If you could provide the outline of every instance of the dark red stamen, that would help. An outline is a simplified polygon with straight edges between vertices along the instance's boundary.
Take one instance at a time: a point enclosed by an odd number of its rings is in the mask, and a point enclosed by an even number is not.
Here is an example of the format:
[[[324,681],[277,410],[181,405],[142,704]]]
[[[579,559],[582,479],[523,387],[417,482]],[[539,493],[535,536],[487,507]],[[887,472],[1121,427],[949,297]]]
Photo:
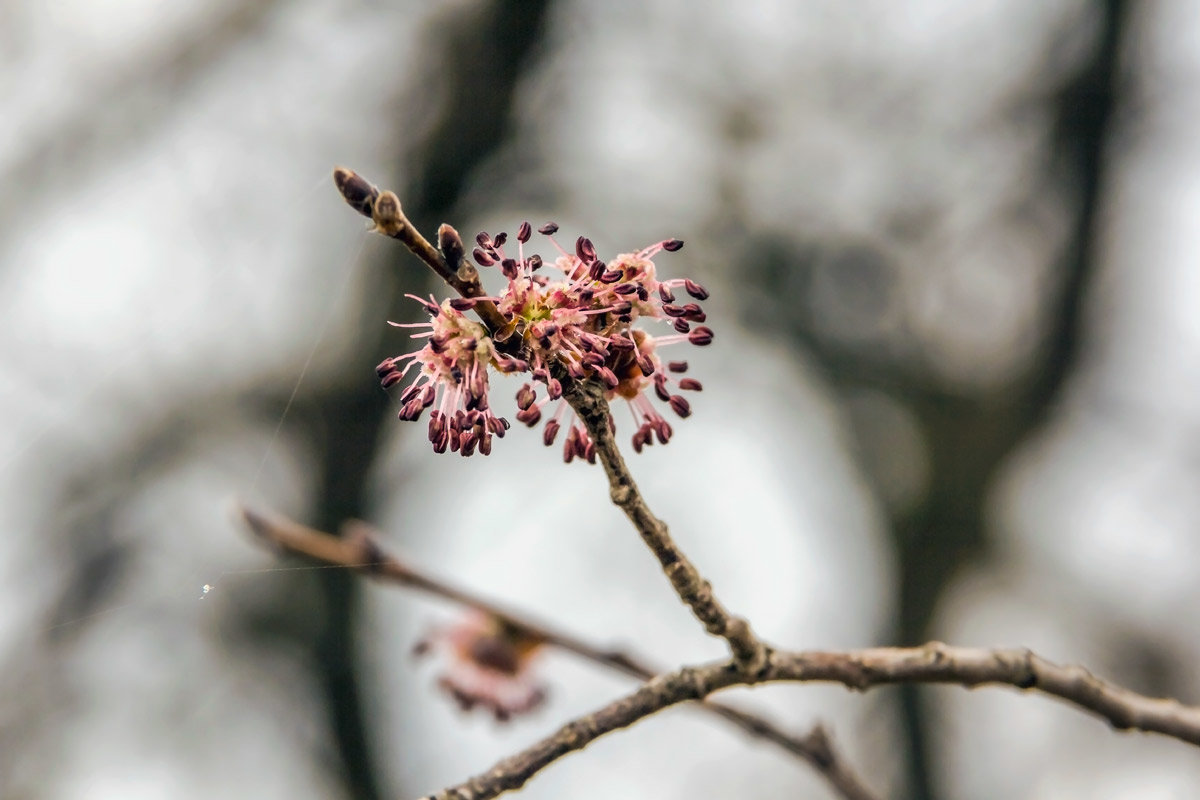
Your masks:
[[[556,420],[552,419],[545,426],[543,434],[543,442],[546,447],[551,446],[554,442],[560,429],[560,425]]]
[[[596,251],[592,242],[584,236],[579,236],[576,242],[576,254],[580,260],[586,263],[590,263],[596,259]]]

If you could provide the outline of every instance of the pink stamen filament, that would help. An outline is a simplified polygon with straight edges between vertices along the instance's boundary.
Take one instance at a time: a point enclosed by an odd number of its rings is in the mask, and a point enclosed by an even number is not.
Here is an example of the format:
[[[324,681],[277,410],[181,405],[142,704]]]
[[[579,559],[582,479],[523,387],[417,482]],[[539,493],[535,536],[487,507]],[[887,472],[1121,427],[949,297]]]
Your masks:
[[[656,346],[668,345],[681,342],[682,341],[688,341],[689,334],[677,334],[673,335],[669,335],[654,338]]]

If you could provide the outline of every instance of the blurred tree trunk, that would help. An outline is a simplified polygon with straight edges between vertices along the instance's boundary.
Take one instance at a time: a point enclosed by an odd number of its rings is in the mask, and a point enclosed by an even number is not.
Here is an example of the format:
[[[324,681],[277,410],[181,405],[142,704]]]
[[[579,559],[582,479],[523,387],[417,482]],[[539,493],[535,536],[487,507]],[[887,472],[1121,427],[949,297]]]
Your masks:
[[[752,255],[741,267],[758,285],[774,287],[775,294],[746,300],[748,324],[760,324],[765,317],[797,339],[800,350],[814,355],[837,394],[851,399],[867,391],[884,394],[913,414],[928,454],[927,492],[914,503],[889,509],[899,572],[895,644],[916,646],[932,637],[931,622],[945,591],[960,569],[986,556],[986,500],[998,471],[1012,451],[1036,433],[1049,417],[1078,358],[1086,288],[1095,270],[1096,221],[1102,198],[1107,142],[1115,107],[1121,41],[1128,26],[1126,0],[1095,0],[1093,8],[1097,33],[1091,58],[1056,94],[1046,97],[1033,85],[1024,101],[1044,106],[1053,113],[1053,138],[1042,173],[1053,191],[1075,199],[1074,226],[1056,264],[1040,350],[1020,378],[993,390],[954,394],[915,366],[825,337],[811,319],[808,276],[817,262],[830,257],[838,277],[877,293],[891,292],[886,256],[869,246],[817,240],[800,250],[792,239],[754,234],[738,250]],[[912,800],[936,800],[922,688],[910,685],[898,687],[906,760],[906,783]],[[730,241],[754,228],[729,178],[724,217],[713,224],[730,230]],[[858,425],[864,453],[878,452],[864,438],[872,435],[869,425]],[[1033,186],[1027,194],[1035,198],[1044,188]],[[1091,21],[1083,10],[1074,24]],[[863,474],[874,474],[871,464],[863,463]],[[1048,53],[1045,61],[1052,65],[1057,54]]]
[[[1062,258],[1057,298],[1039,357],[1022,381],[985,396],[955,397],[917,386],[896,396],[919,418],[930,453],[930,490],[919,507],[892,520],[901,569],[897,644],[917,644],[931,637],[930,623],[943,593],[959,569],[982,556],[986,547],[986,500],[997,471],[1010,453],[1045,423],[1078,359],[1085,291],[1096,268],[1096,218],[1101,205],[1106,159],[1105,147],[1115,105],[1121,41],[1127,26],[1127,3],[1122,0],[1098,1],[1101,29],[1093,59],[1054,99],[1056,110],[1055,148],[1046,174],[1075,188],[1078,208],[1074,230]],[[905,735],[910,749],[909,786],[913,800],[932,800],[938,795],[932,780],[926,711],[921,704],[922,689],[905,685],[900,691]]]
[[[501,145],[508,134],[514,91],[541,39],[549,3],[505,0],[474,7],[433,34],[428,70],[439,70],[444,112],[426,141],[403,155],[413,159],[412,182],[396,188],[408,215],[429,236],[440,222],[451,220],[468,175]],[[360,378],[299,402],[297,420],[310,420],[319,448],[319,468],[323,476],[314,525],[335,532],[347,518],[366,516],[370,505],[366,481],[376,457],[383,423],[392,418],[388,399],[375,380],[374,367],[404,344],[378,335],[385,318],[362,319],[355,372]],[[381,797],[360,695],[355,637],[359,578],[345,571],[327,570],[314,573],[325,609],[323,627],[311,645],[320,683],[324,687],[331,728],[339,750],[344,777],[351,796],[365,800]],[[389,319],[404,319],[414,313],[402,296],[428,283],[427,269],[398,244],[383,249],[383,263],[371,270],[370,295],[386,304]],[[347,225],[361,224],[348,211]],[[385,176],[367,176],[389,186]],[[406,110],[401,103],[396,116],[404,118]]]
[[[428,74],[416,80],[442,86],[443,112],[426,141],[395,154],[414,163],[409,184],[397,187],[384,175],[368,176],[398,190],[410,217],[429,234],[440,222],[451,218],[470,173],[501,146],[508,134],[515,89],[539,48],[549,3],[500,0],[472,7],[428,33]],[[290,409],[284,420],[294,434],[314,442],[320,478],[313,525],[335,532],[347,518],[368,516],[371,504],[366,481],[377,455],[383,423],[392,418],[388,398],[376,381],[374,365],[405,345],[380,335],[387,319],[403,319],[414,312],[402,295],[429,284],[428,270],[399,245],[379,248],[382,262],[369,271],[364,291],[386,314],[361,320],[347,379],[334,385],[307,387],[289,404],[290,384],[249,400],[269,426]],[[253,635],[256,646],[308,650],[315,683],[322,688],[330,733],[347,797],[374,800],[382,796],[360,689],[355,636],[359,578],[342,570],[299,572],[280,607],[239,606],[233,626]],[[76,619],[90,611],[123,569],[127,558],[107,533],[111,516],[126,500],[124,492],[182,449],[189,437],[200,437],[229,413],[229,399],[220,393],[195,397],[165,424],[147,431],[98,470],[91,465],[63,481],[65,527],[72,578],[51,620]],[[185,85],[226,53],[232,44],[265,24],[275,0],[263,0],[219,18],[197,34],[158,71],[114,83],[114,96],[130,92],[142,98]],[[89,132],[95,106],[91,105],[72,118],[72,135],[43,143],[17,168],[34,174],[53,153],[101,160],[112,152],[86,136],[84,147],[75,140]],[[347,209],[346,225],[361,225],[359,218]],[[115,136],[113,148],[137,138]],[[397,119],[405,117],[404,101],[397,101]],[[222,46],[215,50],[202,44],[216,38]]]

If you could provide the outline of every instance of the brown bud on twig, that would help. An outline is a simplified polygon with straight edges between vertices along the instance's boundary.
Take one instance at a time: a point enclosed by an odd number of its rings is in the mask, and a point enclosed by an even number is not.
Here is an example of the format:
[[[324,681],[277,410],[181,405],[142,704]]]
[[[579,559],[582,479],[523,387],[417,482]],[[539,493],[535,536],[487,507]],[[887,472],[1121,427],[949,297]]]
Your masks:
[[[374,203],[380,192],[375,187],[352,170],[342,167],[336,167],[333,172],[333,176],[336,186],[346,202],[357,211],[365,216],[372,217]]]
[[[395,236],[405,229],[406,223],[398,197],[392,191],[384,191],[375,199],[372,218],[379,233],[389,236]]]
[[[438,246],[447,263],[448,268],[452,271],[456,271],[465,254],[465,247],[459,233],[451,225],[443,223],[437,230]]]
[[[454,273],[460,285],[459,290],[470,296],[482,295],[483,292],[482,287],[479,283],[479,273],[475,266],[468,260],[462,259]]]

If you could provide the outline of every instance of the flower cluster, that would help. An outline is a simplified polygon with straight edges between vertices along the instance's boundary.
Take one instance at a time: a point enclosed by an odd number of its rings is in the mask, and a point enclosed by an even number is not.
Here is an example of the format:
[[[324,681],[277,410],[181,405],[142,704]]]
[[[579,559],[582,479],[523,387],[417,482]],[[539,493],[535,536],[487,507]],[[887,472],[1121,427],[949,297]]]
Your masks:
[[[388,323],[396,327],[429,328],[423,332],[414,334],[412,338],[427,338],[428,342],[421,350],[384,361],[376,368],[383,387],[388,388],[400,382],[414,365],[421,365],[419,376],[399,395],[402,405],[399,415],[400,420],[416,421],[427,408],[436,405],[430,416],[429,437],[435,451],[441,453],[449,449],[468,457],[477,449],[485,455],[490,454],[492,436],[503,437],[509,422],[490,413],[488,397],[488,367],[500,358],[484,326],[467,318],[462,311],[470,307],[459,300],[447,300],[439,306],[432,298],[424,300],[413,295],[406,295],[424,305],[432,317],[429,323]]]
[[[471,613],[451,626],[437,629],[426,635],[414,648],[415,655],[436,655],[441,660],[441,672],[437,683],[467,712],[477,707],[488,710],[498,722],[507,721],[511,716],[528,712],[539,706],[546,699],[546,689],[536,678],[532,667],[541,642],[486,613],[477,611]]]
[[[420,365],[419,377],[401,395],[401,419],[416,420],[426,408],[433,407],[428,435],[438,453],[450,449],[466,455],[490,452],[492,435],[503,436],[509,422],[490,413],[487,394],[489,366],[503,373],[527,373],[531,379],[517,391],[517,420],[533,427],[547,416],[542,440],[550,447],[565,426],[564,460],[595,460],[594,442],[562,398],[561,376],[601,382],[609,399],[626,399],[637,427],[631,441],[636,452],[655,442],[668,443],[673,428],[648,397],[650,391],[682,419],[691,414],[690,402],[678,391],[701,391],[700,381],[679,376],[687,370],[687,361],[662,361],[658,352],[665,346],[683,343],[709,345],[714,335],[698,302],[709,297],[705,288],[688,279],[659,280],[653,258],[660,253],[678,251],[683,243],[672,238],[606,262],[599,259],[591,241],[581,236],[570,253],[552,238],[558,227],[552,223],[538,229],[560,254],[552,263],[524,250],[534,231],[525,221],[516,235],[516,258],[506,253],[507,234],[478,234],[472,257],[481,267],[498,267],[507,284],[495,297],[459,298],[439,304],[417,298],[431,315],[430,321],[409,326],[428,329],[413,336],[429,338],[422,350],[384,361],[377,370],[385,388],[399,383],[414,365]],[[482,301],[493,303],[506,323],[490,336],[483,326],[466,318],[463,313]],[[657,335],[634,325],[643,319],[669,327]],[[545,393],[539,400],[539,383]],[[690,297],[681,301],[676,292]]]

